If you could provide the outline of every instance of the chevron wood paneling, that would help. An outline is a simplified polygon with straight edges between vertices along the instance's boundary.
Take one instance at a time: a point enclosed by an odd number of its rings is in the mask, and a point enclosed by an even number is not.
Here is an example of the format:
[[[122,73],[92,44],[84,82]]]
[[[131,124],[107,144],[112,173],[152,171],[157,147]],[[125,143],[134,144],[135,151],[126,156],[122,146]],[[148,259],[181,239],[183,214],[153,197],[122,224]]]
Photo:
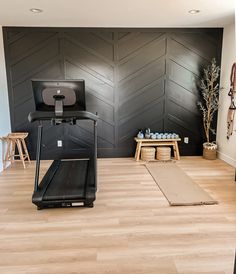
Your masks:
[[[207,66],[213,57],[217,58],[220,63],[218,49],[215,42],[204,33],[175,33],[171,32],[168,37],[167,48],[167,74],[168,76],[166,80],[166,104],[165,131],[171,131],[175,128],[178,133],[182,136],[188,136],[190,141],[189,145],[182,143],[181,146],[182,153],[189,155],[201,153],[201,145],[204,139],[202,125],[202,119],[201,114],[197,108],[196,103],[199,99],[199,92],[198,88],[199,80],[203,68]]]
[[[203,138],[200,113],[195,103],[199,100],[199,92],[197,86],[201,70],[215,56],[220,63],[222,33],[222,29],[122,29],[50,28],[25,28],[5,27],[4,32],[4,42],[5,46],[12,128],[13,131],[30,131],[28,142],[31,157],[35,156],[36,142],[36,125],[29,124],[27,118],[29,112],[34,110],[34,105],[31,84],[31,79],[84,79],[86,84],[86,99],[88,111],[99,113],[98,138],[99,156],[129,156],[133,154],[134,146],[133,138],[138,129],[149,127],[156,131],[174,131],[179,133],[181,137],[188,136],[191,144],[185,145],[181,142],[181,153],[188,155],[200,154]],[[47,122],[44,129],[43,149],[45,158],[71,157],[90,147],[93,139],[91,124],[85,121],[74,126],[62,125],[54,128]],[[63,140],[64,148],[57,148],[55,142],[59,139]]]
[[[163,125],[165,98],[164,93],[165,75],[166,36],[165,34],[158,32],[145,33],[141,32],[135,33],[131,32],[124,35],[126,36],[119,35],[117,36],[122,37],[118,42],[117,48],[118,62],[117,76],[118,80],[117,84],[118,98],[118,147],[125,147],[131,151],[134,149],[133,136],[137,133],[137,129],[148,127],[150,127],[154,130],[163,131]]]

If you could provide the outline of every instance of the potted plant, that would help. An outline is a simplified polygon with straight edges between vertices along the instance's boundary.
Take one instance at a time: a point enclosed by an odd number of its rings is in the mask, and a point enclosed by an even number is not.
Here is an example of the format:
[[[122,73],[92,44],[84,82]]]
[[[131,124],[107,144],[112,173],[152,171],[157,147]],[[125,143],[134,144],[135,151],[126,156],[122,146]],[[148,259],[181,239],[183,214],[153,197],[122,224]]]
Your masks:
[[[206,159],[216,159],[216,155],[217,147],[216,142],[211,140],[212,136],[216,135],[216,132],[212,125],[214,116],[218,108],[219,102],[219,89],[220,91],[218,79],[220,74],[220,68],[221,67],[217,66],[215,58],[213,58],[209,66],[204,69],[204,73],[199,85],[201,93],[202,100],[198,102],[198,104],[203,116],[203,124],[206,141],[203,145],[203,157]]]

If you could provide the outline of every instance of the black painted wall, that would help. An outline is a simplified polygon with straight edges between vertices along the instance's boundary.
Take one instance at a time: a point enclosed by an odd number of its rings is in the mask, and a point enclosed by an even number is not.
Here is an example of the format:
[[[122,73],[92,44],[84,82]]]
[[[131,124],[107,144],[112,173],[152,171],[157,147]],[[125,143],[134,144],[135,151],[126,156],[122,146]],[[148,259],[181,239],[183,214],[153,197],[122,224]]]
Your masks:
[[[12,131],[29,131],[28,147],[33,158],[35,154],[36,140],[36,125],[29,124],[27,118],[29,112],[34,110],[34,104],[31,85],[31,79],[85,79],[86,91],[87,111],[98,112],[100,117],[98,131],[99,156],[133,156],[134,146],[133,138],[139,128],[149,127],[153,130],[161,132],[178,132],[181,137],[188,136],[191,142],[187,145],[181,143],[180,150],[182,155],[200,155],[203,140],[201,115],[195,103],[200,99],[196,84],[202,69],[215,56],[220,64],[222,36],[222,29],[125,29],[37,28],[27,28],[5,27],[4,32],[4,38],[8,79]],[[92,133],[87,121],[74,127],[67,125],[53,127],[47,122],[44,133],[44,158],[70,157],[78,153],[78,147],[87,148],[91,143]],[[64,141],[64,147],[58,149],[55,142],[59,139]]]

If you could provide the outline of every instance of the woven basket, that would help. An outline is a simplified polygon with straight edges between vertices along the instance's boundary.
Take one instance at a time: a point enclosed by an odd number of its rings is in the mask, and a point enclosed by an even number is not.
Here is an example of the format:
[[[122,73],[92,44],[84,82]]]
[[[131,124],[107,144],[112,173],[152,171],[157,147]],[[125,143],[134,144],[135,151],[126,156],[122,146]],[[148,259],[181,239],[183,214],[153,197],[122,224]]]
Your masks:
[[[156,159],[162,161],[167,161],[171,160],[171,148],[169,147],[157,147],[156,150],[157,151],[156,155]]]
[[[141,150],[141,160],[146,161],[150,161],[155,159],[155,148],[151,147],[143,147]]]
[[[204,143],[203,146],[203,158],[206,159],[211,160],[215,160],[217,157],[217,145],[213,143]]]

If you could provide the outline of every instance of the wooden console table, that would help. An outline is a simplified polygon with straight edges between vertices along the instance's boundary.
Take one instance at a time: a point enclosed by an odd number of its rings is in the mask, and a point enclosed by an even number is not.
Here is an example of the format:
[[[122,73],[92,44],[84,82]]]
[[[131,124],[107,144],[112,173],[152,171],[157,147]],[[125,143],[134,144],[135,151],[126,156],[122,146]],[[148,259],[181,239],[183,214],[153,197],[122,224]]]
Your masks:
[[[176,160],[180,160],[180,158],[178,146],[178,141],[182,141],[181,140],[180,138],[176,139],[140,139],[136,137],[134,138],[137,143],[135,155],[135,160],[138,161],[140,160],[141,147],[148,146],[173,146],[174,156]]]

